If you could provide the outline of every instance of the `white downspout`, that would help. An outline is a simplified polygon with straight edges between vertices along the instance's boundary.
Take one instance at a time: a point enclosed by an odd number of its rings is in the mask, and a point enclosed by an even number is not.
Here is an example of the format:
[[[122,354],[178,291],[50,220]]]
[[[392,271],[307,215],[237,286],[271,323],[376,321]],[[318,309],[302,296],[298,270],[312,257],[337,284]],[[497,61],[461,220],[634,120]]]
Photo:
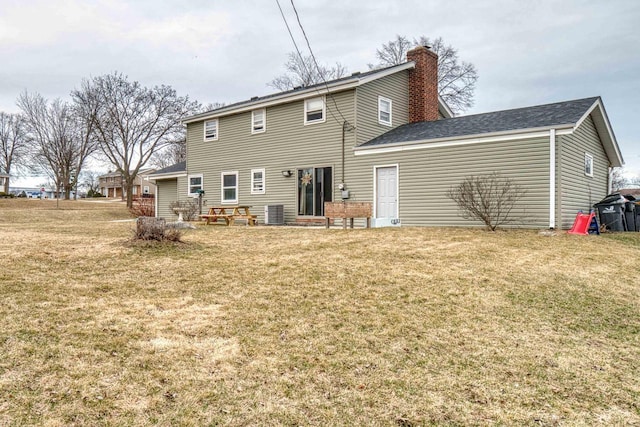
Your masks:
[[[555,214],[556,202],[555,204],[556,196],[555,194],[556,190],[556,130],[551,128],[550,133],[550,162],[549,191],[549,229],[555,229],[555,223],[556,221]]]

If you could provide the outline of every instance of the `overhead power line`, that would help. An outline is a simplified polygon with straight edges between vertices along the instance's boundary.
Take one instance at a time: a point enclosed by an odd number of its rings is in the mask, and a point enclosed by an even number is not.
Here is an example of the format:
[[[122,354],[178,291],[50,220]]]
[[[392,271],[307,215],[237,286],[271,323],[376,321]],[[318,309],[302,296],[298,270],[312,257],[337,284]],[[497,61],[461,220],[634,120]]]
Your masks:
[[[325,79],[323,74],[320,69],[319,65],[313,52],[308,38],[300,19],[298,12],[296,8],[293,0],[290,0],[293,9],[299,26],[302,32],[304,37],[311,56],[319,75],[323,82],[333,102],[336,109],[340,115],[344,122],[348,122],[340,110],[335,99],[332,94],[329,93],[328,85]]]
[[[325,86],[327,93],[333,102],[336,110],[342,119],[342,121],[337,118],[331,109],[327,109],[336,122],[343,125],[348,122],[340,110],[334,97],[330,91],[327,83],[315,57],[312,50],[306,33],[302,25],[297,11],[292,0],[291,3],[296,15],[297,21],[301,29],[311,56],[317,71]],[[302,66],[307,74],[311,76],[311,70],[309,70],[302,54],[297,44],[280,4],[279,0],[276,1],[280,12],[296,51],[300,59]],[[315,91],[320,95],[322,94],[316,87]]]

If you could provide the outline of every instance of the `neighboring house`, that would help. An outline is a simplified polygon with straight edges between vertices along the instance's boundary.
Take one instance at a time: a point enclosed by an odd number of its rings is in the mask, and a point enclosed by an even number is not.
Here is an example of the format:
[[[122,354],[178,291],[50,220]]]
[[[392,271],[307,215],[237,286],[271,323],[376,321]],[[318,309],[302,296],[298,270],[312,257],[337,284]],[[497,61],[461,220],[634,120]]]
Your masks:
[[[99,184],[100,192],[103,196],[113,198],[119,198],[123,200],[126,198],[126,194],[124,190],[124,180],[122,174],[118,172],[110,172],[99,177]],[[154,169],[145,169],[140,170],[134,181],[134,185],[132,190],[134,198],[139,197],[154,197],[156,191],[156,187],[155,183],[149,180],[149,176],[156,171]]]
[[[24,193],[26,197],[31,198],[52,199],[56,199],[56,190],[52,188],[40,187],[10,187],[9,193],[18,196]],[[57,193],[59,198],[63,198],[65,193],[61,191]],[[75,195],[74,191],[70,191],[70,198],[74,199]]]
[[[631,195],[637,199],[638,200],[640,200],[640,188],[624,188],[616,191],[620,193],[620,194],[625,195]]]
[[[10,176],[8,174],[0,172],[0,192],[7,192],[8,194],[8,188],[5,189],[5,187],[8,181]]]
[[[607,194],[609,168],[622,166],[623,160],[602,103],[599,97],[455,118],[437,94],[437,56],[422,46],[407,53],[408,63],[353,75],[322,84],[249,100],[190,117],[184,122],[187,126],[187,162],[151,175],[159,187],[158,216],[172,217],[167,205],[173,200],[185,200],[203,190],[206,205],[251,205],[262,223],[264,205],[284,205],[285,222],[290,223],[322,220],[324,201],[345,201],[372,202],[376,225],[441,226],[471,225],[469,221],[462,219],[454,202],[446,198],[446,192],[468,176],[498,172],[512,179],[526,191],[513,213],[520,218],[516,225],[541,228],[570,227],[577,211],[588,209]]]

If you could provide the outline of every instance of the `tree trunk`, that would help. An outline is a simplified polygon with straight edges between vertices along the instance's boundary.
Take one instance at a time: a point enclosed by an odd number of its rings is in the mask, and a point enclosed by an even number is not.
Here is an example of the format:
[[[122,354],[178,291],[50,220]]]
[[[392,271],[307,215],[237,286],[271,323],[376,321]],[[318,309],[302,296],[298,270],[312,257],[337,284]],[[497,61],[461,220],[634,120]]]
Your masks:
[[[132,182],[133,180],[129,177],[128,176],[125,180],[126,201],[127,208],[132,208],[133,198],[132,189],[133,187]]]
[[[4,190],[3,190],[5,194],[8,194],[9,192],[9,181],[10,177],[6,177],[4,185]]]

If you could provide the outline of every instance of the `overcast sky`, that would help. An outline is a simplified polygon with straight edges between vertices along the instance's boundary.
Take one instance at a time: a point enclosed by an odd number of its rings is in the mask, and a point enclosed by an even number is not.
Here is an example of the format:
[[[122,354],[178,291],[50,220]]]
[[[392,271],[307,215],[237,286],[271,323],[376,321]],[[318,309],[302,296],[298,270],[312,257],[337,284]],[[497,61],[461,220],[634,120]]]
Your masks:
[[[342,62],[350,72],[367,70],[366,64],[375,62],[375,49],[396,35],[441,37],[459,50],[460,58],[476,65],[479,74],[474,107],[466,113],[477,113],[601,95],[626,163],[628,172],[640,176],[640,75],[640,0],[577,1],[490,1],[366,0],[348,1],[294,0],[318,61],[325,63]],[[282,72],[287,53],[294,49],[274,0],[182,0],[178,1],[140,0],[56,1],[0,0],[0,111],[17,112],[15,100],[22,91],[37,92],[48,98],[64,98],[84,78],[119,71],[147,86],[166,84],[202,103],[238,101],[274,92],[265,84]],[[304,43],[288,0],[280,0],[300,47]]]

